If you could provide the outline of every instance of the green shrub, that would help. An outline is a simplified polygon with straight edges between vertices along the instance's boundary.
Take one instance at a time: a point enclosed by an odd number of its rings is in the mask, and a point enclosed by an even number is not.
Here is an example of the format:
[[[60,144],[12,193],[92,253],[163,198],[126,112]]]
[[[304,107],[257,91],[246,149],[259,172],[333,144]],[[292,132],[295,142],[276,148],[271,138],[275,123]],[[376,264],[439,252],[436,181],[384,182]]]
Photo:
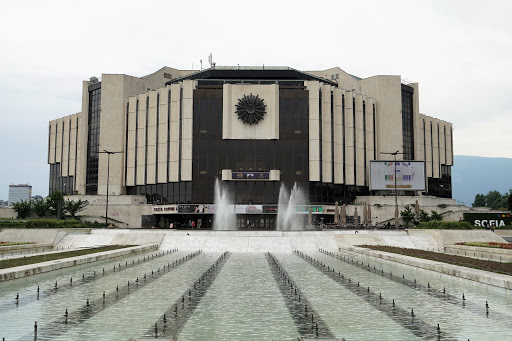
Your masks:
[[[18,219],[1,219],[0,222],[0,228],[23,228],[26,222],[26,220]]]
[[[437,207],[442,208],[443,208],[443,209],[447,207],[447,204],[438,204]]]
[[[28,228],[77,228],[82,227],[83,223],[82,225],[78,220],[68,220],[48,219],[35,219],[26,221],[25,227]]]
[[[428,229],[473,229],[474,227],[468,222],[455,222],[435,221],[432,221],[428,222],[422,222],[419,224],[419,228]]]

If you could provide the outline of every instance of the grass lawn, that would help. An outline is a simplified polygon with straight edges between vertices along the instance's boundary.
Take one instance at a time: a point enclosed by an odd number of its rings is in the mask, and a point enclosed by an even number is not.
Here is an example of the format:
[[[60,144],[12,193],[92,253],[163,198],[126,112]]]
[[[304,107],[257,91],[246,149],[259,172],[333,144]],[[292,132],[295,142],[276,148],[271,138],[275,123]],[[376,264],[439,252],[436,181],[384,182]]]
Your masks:
[[[32,264],[61,259],[85,255],[107,251],[115,250],[125,248],[131,246],[119,245],[112,245],[114,246],[109,246],[94,248],[63,252],[58,253],[46,254],[39,255],[27,257],[8,259],[0,261],[0,269],[4,269],[14,267]]]

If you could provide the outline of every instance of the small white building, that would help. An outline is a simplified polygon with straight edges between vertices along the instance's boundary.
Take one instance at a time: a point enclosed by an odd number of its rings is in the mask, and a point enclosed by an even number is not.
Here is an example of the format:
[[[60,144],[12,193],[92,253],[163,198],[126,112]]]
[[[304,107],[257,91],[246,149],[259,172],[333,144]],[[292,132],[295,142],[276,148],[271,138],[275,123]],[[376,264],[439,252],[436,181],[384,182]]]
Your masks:
[[[27,184],[21,184],[15,185],[11,184],[10,186],[9,184],[9,195],[8,199],[9,205],[22,201],[22,200],[27,201],[31,199],[32,195],[32,186]]]

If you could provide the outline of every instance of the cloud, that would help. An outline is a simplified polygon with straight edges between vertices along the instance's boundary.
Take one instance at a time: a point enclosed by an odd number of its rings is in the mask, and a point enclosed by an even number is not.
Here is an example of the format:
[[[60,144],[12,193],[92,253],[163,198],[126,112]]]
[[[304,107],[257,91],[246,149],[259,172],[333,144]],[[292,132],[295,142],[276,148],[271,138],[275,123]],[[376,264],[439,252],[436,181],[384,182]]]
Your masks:
[[[511,132],[512,122],[512,109],[497,116],[488,115],[484,112],[478,121],[474,121],[470,123],[461,129],[454,128],[454,148],[455,154],[462,155],[467,155],[493,157],[501,157],[512,158],[512,150],[510,147],[512,144],[512,136]]]

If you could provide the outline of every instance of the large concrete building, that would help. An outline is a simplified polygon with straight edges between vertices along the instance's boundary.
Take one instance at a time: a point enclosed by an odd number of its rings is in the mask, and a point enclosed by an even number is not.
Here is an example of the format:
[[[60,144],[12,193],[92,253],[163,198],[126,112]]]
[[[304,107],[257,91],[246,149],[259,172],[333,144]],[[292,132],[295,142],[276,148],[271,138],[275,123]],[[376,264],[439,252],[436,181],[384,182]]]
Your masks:
[[[350,204],[357,196],[380,195],[386,193],[370,190],[370,164],[376,160],[393,160],[389,153],[398,151],[398,160],[424,161],[425,190],[399,193],[451,199],[451,167],[453,163],[453,124],[419,113],[419,84],[404,84],[399,76],[377,76],[361,79],[337,68],[320,71],[300,71],[286,67],[215,67],[201,71],[188,71],[165,67],[143,78],[119,74],[103,74],[100,82],[95,78],[83,83],[81,112],[51,121],[49,125],[48,160],[50,167],[50,191],[59,190],[67,194],[102,196],[108,194],[115,197],[131,195],[137,203],[178,205],[170,211],[198,211],[196,207],[213,204],[215,178],[221,179],[234,196],[235,205],[262,205],[260,212],[275,214],[281,183],[290,188],[296,181],[306,193],[310,204],[331,205],[337,202]]]

